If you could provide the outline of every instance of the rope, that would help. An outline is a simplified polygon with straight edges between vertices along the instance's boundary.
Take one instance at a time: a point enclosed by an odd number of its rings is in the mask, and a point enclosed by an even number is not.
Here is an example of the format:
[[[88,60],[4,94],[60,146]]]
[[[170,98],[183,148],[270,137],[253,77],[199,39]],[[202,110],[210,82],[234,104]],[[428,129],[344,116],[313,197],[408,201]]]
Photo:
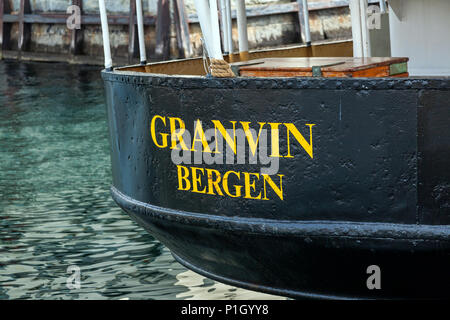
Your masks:
[[[203,56],[203,66],[207,77],[213,76],[214,77],[236,77],[232,71],[229,65],[226,61],[219,59],[214,59],[210,57],[206,49],[205,41],[201,37],[201,41]]]
[[[211,58],[210,61],[210,65],[211,75],[214,77],[235,77],[234,73],[232,72],[231,68],[228,63],[224,60],[215,59]]]

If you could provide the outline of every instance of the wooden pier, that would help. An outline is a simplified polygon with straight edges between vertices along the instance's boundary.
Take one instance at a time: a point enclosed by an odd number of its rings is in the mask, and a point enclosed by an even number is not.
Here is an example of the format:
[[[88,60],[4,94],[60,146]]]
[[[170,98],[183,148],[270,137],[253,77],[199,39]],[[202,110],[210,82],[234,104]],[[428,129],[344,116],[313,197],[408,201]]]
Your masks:
[[[100,18],[98,14],[83,12],[82,0],[72,0],[72,4],[81,7],[81,28],[71,30],[67,28],[70,38],[70,44],[67,50],[55,52],[44,52],[30,48],[30,44],[33,38],[32,25],[65,25],[71,14],[64,12],[31,12],[30,0],[20,0],[20,9],[13,13],[9,0],[0,0],[0,58],[41,61],[55,61],[85,64],[103,64],[102,52],[98,50],[98,54],[86,54],[83,47],[88,39],[83,39],[85,26],[100,26]],[[151,61],[167,60],[171,58],[186,58],[194,55],[190,38],[190,28],[199,21],[196,14],[187,14],[183,0],[158,0],[157,15],[144,14],[144,26],[151,26],[155,28],[155,45],[149,56]],[[130,1],[129,14],[108,14],[108,22],[110,26],[128,26],[128,51],[124,54],[114,54],[114,60],[116,64],[125,64],[136,63],[138,50],[135,1]],[[303,8],[300,0],[288,3],[252,6],[247,7],[247,17],[253,18],[276,15],[289,14],[301,16]],[[349,0],[331,0],[327,2],[310,2],[309,7],[310,12],[348,7]],[[172,52],[176,52],[176,56],[171,56],[171,45],[170,36],[173,23],[176,37],[176,47]],[[304,42],[303,27],[298,21],[298,43]],[[18,24],[18,31],[17,40],[13,39],[13,24]],[[236,19],[236,13],[233,9],[231,18]],[[170,4],[174,10],[174,14],[170,15]]]

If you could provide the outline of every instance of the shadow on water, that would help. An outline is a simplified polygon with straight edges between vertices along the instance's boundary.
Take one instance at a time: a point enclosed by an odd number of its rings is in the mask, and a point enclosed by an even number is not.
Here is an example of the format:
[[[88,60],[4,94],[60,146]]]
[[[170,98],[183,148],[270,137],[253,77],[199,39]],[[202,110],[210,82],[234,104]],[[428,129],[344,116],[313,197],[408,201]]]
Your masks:
[[[109,151],[103,84],[97,67],[82,67],[63,64],[27,63],[0,61],[0,299],[196,299],[249,299],[278,298],[220,284],[189,271],[177,263],[165,247],[138,226],[110,200],[109,188],[111,181]],[[81,288],[69,290],[66,285],[69,265],[77,265],[81,271]]]

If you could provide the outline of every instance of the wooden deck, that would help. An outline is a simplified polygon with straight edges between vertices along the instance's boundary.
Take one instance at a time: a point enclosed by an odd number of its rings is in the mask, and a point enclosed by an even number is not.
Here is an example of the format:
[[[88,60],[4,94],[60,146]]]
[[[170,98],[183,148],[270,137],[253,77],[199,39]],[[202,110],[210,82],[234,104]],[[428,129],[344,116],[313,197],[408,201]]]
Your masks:
[[[362,58],[344,57],[325,58],[319,57],[305,57],[303,58],[267,58],[231,64],[233,69],[241,76],[254,77],[311,77],[315,76],[328,77],[387,77],[394,76],[399,77],[404,76],[408,76],[407,69],[408,58],[404,57],[395,58],[385,57]]]

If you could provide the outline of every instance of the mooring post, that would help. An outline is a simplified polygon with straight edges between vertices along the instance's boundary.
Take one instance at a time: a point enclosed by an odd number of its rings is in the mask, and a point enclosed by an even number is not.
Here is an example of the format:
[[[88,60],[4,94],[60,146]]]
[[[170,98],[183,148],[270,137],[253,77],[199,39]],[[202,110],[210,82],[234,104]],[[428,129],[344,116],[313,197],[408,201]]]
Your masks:
[[[104,53],[105,65],[105,69],[108,71],[112,71],[112,62],[110,46],[108,22],[107,17],[105,4],[105,0],[99,0],[99,7],[101,22],[102,31],[103,43]]]
[[[214,55],[214,48],[212,45],[213,37],[211,24],[211,20],[209,8],[208,0],[194,0],[196,10],[204,41],[204,45],[205,45],[208,56],[213,57]]]
[[[236,4],[237,6],[237,22],[239,45],[239,55],[241,61],[249,61],[248,44],[248,37],[247,22],[246,11],[245,0],[237,0]]]
[[[10,50],[11,48],[10,40],[11,32],[11,24],[9,23],[5,23],[4,20],[4,16],[5,14],[9,14],[11,13],[11,9],[8,0],[0,0],[0,8],[1,12],[0,17],[0,59],[2,59],[3,55],[3,50]]]
[[[216,59],[223,60],[223,56],[221,48],[220,39],[220,30],[219,25],[218,12],[217,1],[215,0],[209,0],[210,16],[210,26],[212,33],[211,45],[210,47],[213,51],[215,53],[211,54],[211,56]]]
[[[360,0],[349,0],[349,6],[351,17],[352,28],[353,50],[353,57],[364,57],[362,41],[361,21],[360,14]]]
[[[3,26],[3,22],[4,4],[5,1],[4,0],[0,0],[0,60],[2,59],[3,55],[3,30],[4,30]]]
[[[227,33],[227,37],[226,41],[228,42],[228,48],[229,52],[228,53],[229,61],[233,63],[233,51],[234,53],[232,34],[232,23],[231,8],[231,4],[230,0],[225,0],[225,13],[226,21]]]
[[[135,20],[136,6],[136,2],[132,0],[130,0],[129,24],[129,34],[128,55],[128,62],[131,64],[135,55],[136,43],[136,29]]]
[[[156,40],[155,55],[158,59],[163,60],[167,60],[170,55],[170,5],[169,0],[158,0],[157,12],[156,25]]]
[[[361,26],[362,42],[363,56],[365,57],[369,57],[371,56],[370,51],[371,51],[370,46],[370,36],[369,31],[367,27],[367,14],[368,0],[360,0],[360,12]]]
[[[310,32],[309,23],[309,12],[307,2],[306,0],[297,0],[298,8],[298,12],[300,31],[301,42],[305,43],[308,46],[312,45],[311,44]]]
[[[145,40],[144,29],[143,15],[142,0],[136,0],[136,13],[137,19],[138,35],[139,43],[140,59],[140,63],[141,65],[145,65],[147,63],[146,58]]]
[[[81,28],[82,28],[82,24],[80,22],[80,29],[75,28],[73,29],[72,30],[70,48],[70,54],[72,55],[76,55],[81,53],[81,47],[83,40],[83,34]],[[83,14],[82,1],[82,0],[72,0],[72,5],[78,6],[80,11],[80,20]]]
[[[226,9],[225,0],[219,0],[219,6],[220,4],[219,10],[219,14],[221,34],[221,40],[223,49],[223,53],[227,56],[229,52],[228,43],[228,38],[227,34],[228,30],[227,28]]]
[[[304,22],[305,30],[304,28],[305,37],[305,41],[307,46],[310,46],[311,44],[310,26],[309,19],[309,11],[308,4],[307,0],[302,0],[303,2],[303,12]]]
[[[190,40],[189,25],[185,7],[184,0],[173,0],[174,8],[174,21],[176,32],[177,41],[180,58],[186,58],[192,56],[192,52]]]
[[[18,44],[19,56],[22,50],[23,51],[27,50],[29,40],[30,40],[31,25],[25,24],[25,15],[26,13],[30,13],[30,4],[29,0],[20,0],[19,19],[19,29]]]

